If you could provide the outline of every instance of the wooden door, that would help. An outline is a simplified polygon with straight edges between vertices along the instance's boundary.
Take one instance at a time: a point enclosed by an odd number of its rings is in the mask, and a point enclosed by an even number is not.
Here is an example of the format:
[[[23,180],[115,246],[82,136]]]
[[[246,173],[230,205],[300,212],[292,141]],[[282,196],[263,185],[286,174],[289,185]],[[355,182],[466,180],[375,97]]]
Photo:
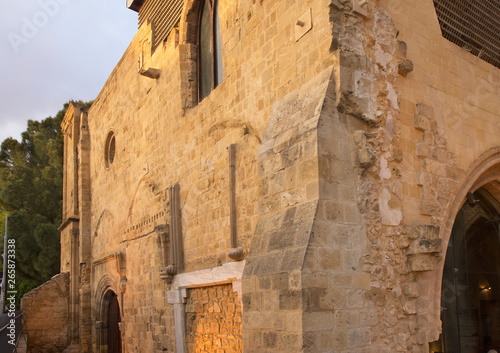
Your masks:
[[[108,353],[122,353],[121,344],[121,336],[119,326],[119,322],[121,321],[119,305],[118,300],[116,294],[113,293],[111,296],[108,308]]]

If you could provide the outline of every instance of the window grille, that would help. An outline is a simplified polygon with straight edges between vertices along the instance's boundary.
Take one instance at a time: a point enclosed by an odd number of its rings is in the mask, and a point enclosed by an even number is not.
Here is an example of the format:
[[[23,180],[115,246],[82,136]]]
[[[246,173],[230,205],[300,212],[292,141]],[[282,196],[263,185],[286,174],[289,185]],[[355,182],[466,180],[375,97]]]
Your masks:
[[[497,0],[433,0],[443,36],[450,41],[456,44],[483,60],[499,68],[500,68],[500,2]]]

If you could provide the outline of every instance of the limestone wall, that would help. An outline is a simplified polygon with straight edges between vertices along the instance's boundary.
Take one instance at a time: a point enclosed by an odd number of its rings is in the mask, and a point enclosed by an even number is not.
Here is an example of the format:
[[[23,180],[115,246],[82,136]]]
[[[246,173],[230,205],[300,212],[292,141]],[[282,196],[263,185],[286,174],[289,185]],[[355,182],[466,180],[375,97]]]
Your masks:
[[[315,235],[327,234],[316,253],[316,257],[333,243],[342,243],[339,267],[324,278],[314,302],[319,302],[320,311],[327,311],[327,288],[342,289],[343,296],[337,296],[332,317],[333,332],[312,334],[311,346],[325,350],[328,344],[338,345],[348,351],[372,351],[383,350],[428,352],[428,342],[438,339],[441,324],[439,320],[441,278],[440,271],[457,203],[463,202],[465,184],[475,168],[493,155],[499,143],[499,107],[491,102],[496,101],[500,91],[500,75],[497,69],[442,38],[432,1],[380,1],[367,6],[367,16],[350,17],[345,7],[339,6],[335,10],[338,26],[334,30],[341,38],[339,91],[337,97],[340,126],[344,126],[344,134],[349,134],[353,151],[351,165],[354,172],[357,209],[349,208],[350,194],[332,194],[341,201],[333,204],[326,216],[336,214],[334,232],[330,225],[321,227]],[[344,149],[331,149],[325,154],[330,159],[323,165],[332,166],[332,157],[335,161]],[[353,274],[346,277],[335,277],[336,273],[345,275],[354,270]]]
[[[186,306],[186,333],[187,351],[195,353],[202,352],[226,353],[233,352],[243,352],[242,331],[242,311],[241,302],[238,297],[237,293],[233,292],[231,284],[224,285],[198,288],[189,290],[189,295]]]
[[[332,64],[335,59],[330,54],[331,37],[328,0],[315,1],[261,2],[245,1],[237,5],[229,1],[220,1],[220,14],[224,76],[223,82],[203,102],[187,103],[182,87],[196,76],[196,72],[188,72],[182,62],[187,56],[196,55],[188,43],[195,34],[187,14],[181,19],[178,38],[174,33],[150,56],[151,29],[146,24],[141,28],[89,111],[88,120],[90,135],[90,171],[92,194],[91,220],[92,252],[92,296],[96,301],[98,283],[107,272],[119,281],[114,270],[107,270],[101,260],[117,252],[125,255],[127,280],[123,297],[125,344],[128,348],[149,349],[170,348],[173,344],[172,308],[166,302],[165,293],[169,286],[160,278],[160,255],[158,251],[156,226],[170,223],[169,187],[179,182],[184,260],[181,271],[186,272],[215,267],[231,260],[227,255],[231,248],[229,233],[229,194],[227,145],[236,144],[236,200],[238,245],[248,254],[259,212],[267,206],[258,203],[258,173],[256,160],[270,112],[275,101],[289,93]],[[295,21],[308,10],[315,24],[313,30],[297,41],[295,37]],[[105,140],[111,130],[116,138],[116,154],[113,163],[106,169],[104,157]],[[141,55],[145,67],[158,68],[161,73],[157,80],[138,75],[137,63]],[[185,1],[185,14],[193,5],[193,1]]]
[[[35,353],[54,353],[63,352],[70,342],[69,321],[69,273],[63,273],[53,277],[52,279],[23,296],[21,300],[21,307],[28,335],[28,351]]]
[[[125,352],[175,351],[174,310],[165,297],[171,286],[166,280],[159,228],[171,233],[169,186],[179,184],[181,245],[184,258],[177,268],[181,273],[213,268],[230,261],[229,161],[227,147],[236,144],[236,198],[237,240],[247,260],[242,282],[243,299],[242,320],[244,352],[368,352],[391,351],[424,352],[439,333],[440,268],[455,211],[462,200],[472,170],[500,145],[499,109],[500,71],[442,38],[432,1],[394,0],[367,1],[365,16],[353,11],[351,0],[219,1],[224,81],[200,103],[196,98],[196,21],[199,2],[186,0],[181,21],[164,43],[151,53],[151,28],[144,23],[88,112],[89,163],[79,185],[90,185],[91,205],[85,207],[80,256],[87,256],[91,242],[91,258],[81,262],[73,275],[82,280],[83,309],[92,301],[92,344],[98,349],[103,297],[108,289],[118,294],[123,319],[122,329]],[[198,301],[217,296],[208,289],[189,289],[188,307],[190,348],[206,333],[205,324],[194,325]],[[309,12],[313,26],[302,37],[296,37],[297,18]],[[117,145],[113,162],[106,164],[105,141],[113,133]],[[160,71],[158,79],[140,76],[137,63]],[[63,248],[67,250],[69,234],[64,233]],[[219,344],[218,338],[211,337],[210,349]]]

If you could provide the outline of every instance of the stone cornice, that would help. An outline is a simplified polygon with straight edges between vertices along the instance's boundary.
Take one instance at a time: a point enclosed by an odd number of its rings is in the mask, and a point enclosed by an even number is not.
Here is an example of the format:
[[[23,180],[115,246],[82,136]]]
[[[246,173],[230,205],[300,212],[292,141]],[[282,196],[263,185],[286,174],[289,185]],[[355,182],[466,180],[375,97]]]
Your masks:
[[[58,231],[62,231],[63,230],[67,227],[69,223],[74,222],[79,222],[79,216],[73,215],[66,218],[58,228]]]

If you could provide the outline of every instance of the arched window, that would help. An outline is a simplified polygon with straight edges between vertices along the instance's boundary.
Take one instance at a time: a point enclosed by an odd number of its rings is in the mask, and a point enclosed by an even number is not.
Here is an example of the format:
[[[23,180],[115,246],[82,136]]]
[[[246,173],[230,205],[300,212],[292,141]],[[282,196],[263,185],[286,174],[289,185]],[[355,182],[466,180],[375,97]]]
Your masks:
[[[115,158],[116,145],[115,138],[113,131],[109,131],[105,144],[104,156],[106,169],[107,168],[111,168],[110,167],[113,162]]]
[[[221,51],[220,22],[219,21],[218,0],[202,0],[202,3],[199,22],[199,61],[198,65],[199,89],[199,101],[203,99],[216,87],[222,82],[223,78]]]
[[[488,189],[484,187],[469,195],[469,200],[463,206],[457,216],[455,221],[447,250],[443,273],[441,307],[442,333],[440,340],[431,344],[430,351],[435,352],[473,353],[480,352],[500,352],[500,205],[493,195],[492,188]],[[500,192],[499,183],[495,189]]]

